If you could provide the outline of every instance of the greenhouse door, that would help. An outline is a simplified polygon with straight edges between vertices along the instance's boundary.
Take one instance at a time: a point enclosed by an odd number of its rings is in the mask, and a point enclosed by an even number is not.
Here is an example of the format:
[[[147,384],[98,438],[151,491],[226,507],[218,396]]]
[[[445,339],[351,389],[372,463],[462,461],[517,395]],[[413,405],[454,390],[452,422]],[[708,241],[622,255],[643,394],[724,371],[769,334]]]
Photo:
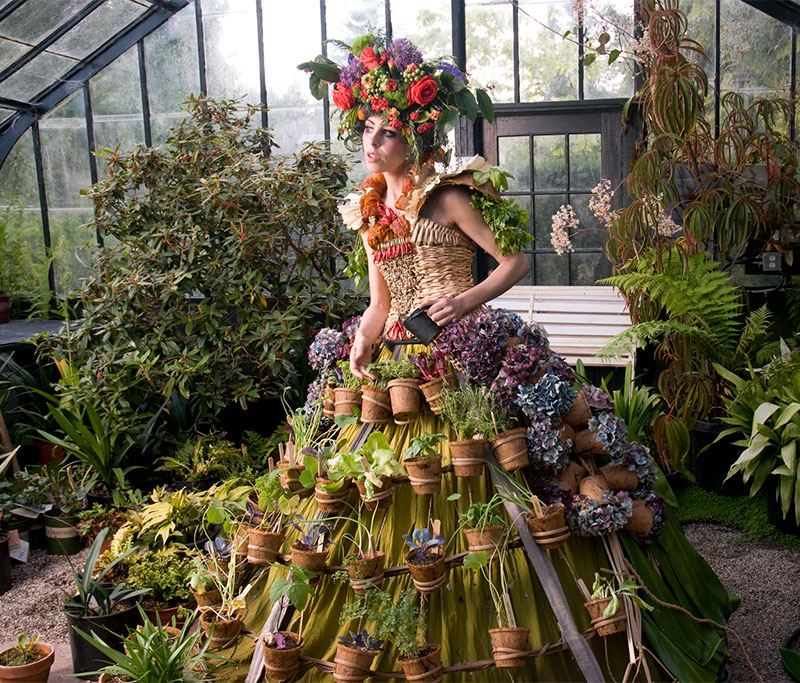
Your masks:
[[[603,252],[607,234],[588,208],[592,189],[604,178],[610,179],[612,188],[618,187],[626,175],[631,149],[635,136],[631,126],[622,127],[621,116],[624,99],[541,105],[497,105],[494,124],[483,123],[483,153],[489,162],[513,174],[506,196],[513,197],[530,215],[529,228],[535,239],[526,250],[530,263],[530,273],[520,285],[593,285],[599,279],[611,274],[611,265]],[[571,204],[580,223],[572,239],[574,250],[572,254],[556,255],[550,240],[552,217],[564,204]],[[477,264],[478,275],[481,280],[495,264],[486,255]],[[612,206],[623,206],[628,199],[618,191]]]

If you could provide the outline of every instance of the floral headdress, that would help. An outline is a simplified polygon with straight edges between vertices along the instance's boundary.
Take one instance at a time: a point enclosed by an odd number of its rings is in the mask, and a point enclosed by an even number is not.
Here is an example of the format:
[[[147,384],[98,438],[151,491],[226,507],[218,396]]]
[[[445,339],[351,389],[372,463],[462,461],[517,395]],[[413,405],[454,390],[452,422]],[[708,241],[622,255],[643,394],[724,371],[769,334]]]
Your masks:
[[[342,116],[338,137],[350,137],[360,121],[376,114],[381,115],[386,123],[402,133],[418,160],[445,140],[447,132],[455,126],[460,115],[474,121],[479,110],[489,122],[493,120],[492,102],[484,90],[478,89],[474,95],[467,86],[468,79],[455,65],[450,57],[426,61],[417,47],[404,37],[387,43],[369,33],[354,40],[352,46],[336,43],[349,50],[348,62],[342,66],[321,55],[312,61],[301,64],[297,67],[310,73],[310,91],[319,100],[325,96],[329,84],[333,84],[332,100]]]

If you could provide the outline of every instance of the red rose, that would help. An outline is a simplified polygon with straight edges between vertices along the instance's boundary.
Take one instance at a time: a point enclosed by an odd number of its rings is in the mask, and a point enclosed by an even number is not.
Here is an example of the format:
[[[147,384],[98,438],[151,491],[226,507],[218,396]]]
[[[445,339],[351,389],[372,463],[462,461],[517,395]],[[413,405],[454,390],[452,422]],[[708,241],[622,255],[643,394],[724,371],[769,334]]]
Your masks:
[[[408,88],[407,95],[409,102],[415,103],[424,106],[430,103],[436,96],[439,90],[438,85],[431,75],[425,75],[420,79],[412,83]]]
[[[362,87],[362,88],[359,89],[360,94],[363,99],[366,100],[368,96],[368,93],[366,89]]]
[[[403,127],[403,125],[401,121],[397,119],[396,119],[389,121],[389,124],[392,128],[399,129]]]
[[[384,52],[379,56],[376,55],[373,47],[367,47],[360,53],[360,60],[367,70],[372,70],[383,64],[386,60],[386,55]]]
[[[392,80],[391,78],[387,80],[386,85],[386,90],[391,91],[396,91],[397,89],[397,83],[393,78]]]
[[[373,111],[378,112],[382,111],[388,107],[388,103],[385,99],[377,97],[373,97],[370,101],[371,107]]]
[[[350,89],[347,88],[342,82],[338,82],[334,87],[332,97],[334,103],[339,109],[348,110],[355,106],[356,101]]]
[[[420,117],[420,113],[417,111],[415,111],[410,114],[409,115],[409,119],[413,121],[417,121]]]
[[[417,129],[417,132],[421,134],[427,132],[425,131],[432,130],[435,126],[436,125],[430,122],[427,122],[420,124]]]

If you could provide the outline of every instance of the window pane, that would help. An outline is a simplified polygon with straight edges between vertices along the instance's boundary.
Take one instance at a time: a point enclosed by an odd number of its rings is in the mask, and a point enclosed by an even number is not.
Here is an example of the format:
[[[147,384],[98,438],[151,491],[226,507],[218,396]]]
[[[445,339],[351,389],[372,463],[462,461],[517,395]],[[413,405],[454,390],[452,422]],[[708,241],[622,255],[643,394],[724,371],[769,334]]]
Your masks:
[[[513,37],[511,4],[505,0],[466,0],[466,37],[467,69],[477,84],[487,89],[492,100],[496,102],[512,102],[514,97],[513,88]]]
[[[569,285],[568,258],[554,254],[535,254],[535,284],[540,285],[563,286]]]
[[[605,31],[610,35],[609,49],[630,50],[630,37],[633,33],[633,0],[606,0],[597,6],[586,4],[587,10],[585,14],[585,35],[591,44],[596,45],[598,36]],[[633,65],[631,60],[620,58],[609,66],[607,55],[598,55],[594,64],[584,68],[584,99],[598,98],[627,97],[633,94]]]
[[[578,93],[577,68],[577,44],[565,39],[561,36],[568,30],[573,30],[573,22],[569,0],[559,0],[552,2],[542,2],[538,0],[523,0],[519,5],[519,25],[520,97],[522,102],[577,99]]]
[[[572,191],[579,190],[590,190],[601,180],[601,134],[571,134],[569,138],[570,187]]]
[[[92,99],[92,109],[96,123],[104,121],[107,115],[125,115],[142,112],[141,92],[137,50],[135,46],[124,53],[89,81]]]
[[[383,0],[350,0],[346,2],[332,2],[328,0],[326,4],[326,21],[328,38],[340,40],[350,45],[356,37],[369,32],[378,32],[385,33],[385,9]],[[333,44],[329,44],[328,49],[329,57],[340,64],[345,62],[347,52]]]
[[[51,239],[56,281],[56,289],[60,295],[80,288],[84,279],[94,274],[93,270],[83,265],[91,263],[90,253],[96,242],[95,232],[88,224],[93,215],[92,211],[78,210],[51,209],[49,213]]]
[[[561,135],[548,135],[544,136],[534,136],[534,180],[533,187],[536,192],[552,190],[566,190],[566,182],[565,136]]]
[[[571,195],[571,205],[580,224],[576,235],[572,230],[573,236],[572,241],[574,248],[602,248],[606,242],[607,234],[605,228],[601,228],[600,224],[589,208],[589,201],[592,195],[588,194]]]
[[[533,244],[535,249],[552,251],[553,248],[551,242],[550,237],[552,230],[552,216],[559,210],[560,206],[566,204],[566,196],[560,195],[537,195],[534,199],[535,210],[534,215],[534,233],[535,241]]]
[[[611,276],[611,265],[604,255],[599,253],[574,253],[569,256],[570,274],[570,280],[569,284],[573,286],[592,286],[596,284],[598,280],[607,277]],[[563,257],[566,262],[567,257]]]
[[[38,191],[32,141],[32,133],[28,129],[12,148],[0,169],[0,203],[5,205],[18,201],[28,207],[39,208]]]
[[[86,0],[37,0],[33,2],[26,2],[24,6],[16,10],[0,23],[0,34],[30,44],[36,44],[79,11],[86,4]]]
[[[73,60],[49,54],[43,53],[15,72],[0,84],[0,96],[23,101],[30,101],[38,94],[56,81],[77,63]]]
[[[75,57],[82,59],[93,52],[111,38],[114,34],[133,21],[140,15],[148,9],[144,6],[127,0],[113,0],[113,2],[106,2],[98,7],[67,33],[53,44],[49,49],[57,53]]]
[[[450,0],[408,0],[402,3],[395,2],[391,4],[392,28],[394,38],[406,38],[419,47],[423,55],[427,59],[452,54],[451,7]]]
[[[29,49],[24,46],[9,42],[9,41],[0,40],[0,69],[4,69],[14,62],[14,61],[22,56]]]
[[[504,170],[510,173],[515,177],[509,179],[509,192],[529,192],[531,187],[530,150],[530,139],[528,135],[518,137],[502,137],[498,139],[498,152],[499,166]]]

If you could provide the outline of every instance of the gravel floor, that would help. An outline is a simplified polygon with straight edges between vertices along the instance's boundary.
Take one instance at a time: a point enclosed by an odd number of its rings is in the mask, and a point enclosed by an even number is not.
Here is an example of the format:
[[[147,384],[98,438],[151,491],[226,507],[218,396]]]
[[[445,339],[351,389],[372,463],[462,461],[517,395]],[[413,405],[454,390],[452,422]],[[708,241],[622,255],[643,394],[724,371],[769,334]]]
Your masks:
[[[728,623],[741,637],[758,672],[767,683],[791,683],[790,679],[783,669],[776,649],[790,633],[800,626],[800,601],[797,596],[800,583],[800,552],[782,548],[754,544],[741,533],[724,527],[705,524],[687,524],[685,528],[688,538],[707,560],[730,592],[740,596],[742,604]],[[12,570],[14,583],[11,590],[0,597],[0,643],[8,643],[20,631],[41,633],[43,640],[53,643],[68,643],[65,619],[58,611],[63,598],[62,588],[67,589],[71,586],[71,571],[66,558],[48,556],[42,551],[35,551],[28,565],[15,565]],[[733,681],[746,682],[755,680],[735,642],[730,641]],[[77,565],[82,564],[87,549],[70,559]]]

